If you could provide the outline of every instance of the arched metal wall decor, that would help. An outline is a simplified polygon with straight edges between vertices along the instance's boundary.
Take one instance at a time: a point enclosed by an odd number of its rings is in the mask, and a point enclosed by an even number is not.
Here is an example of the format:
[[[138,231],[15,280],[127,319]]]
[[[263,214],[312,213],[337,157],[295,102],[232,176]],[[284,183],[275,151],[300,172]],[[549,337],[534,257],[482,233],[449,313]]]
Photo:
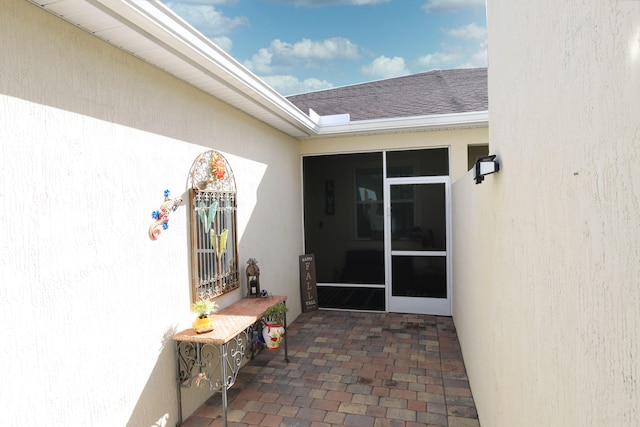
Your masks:
[[[203,153],[194,161],[189,177],[190,221],[192,302],[204,299],[212,299],[240,287],[238,263],[236,203],[236,186],[233,171],[224,157],[214,149]]]

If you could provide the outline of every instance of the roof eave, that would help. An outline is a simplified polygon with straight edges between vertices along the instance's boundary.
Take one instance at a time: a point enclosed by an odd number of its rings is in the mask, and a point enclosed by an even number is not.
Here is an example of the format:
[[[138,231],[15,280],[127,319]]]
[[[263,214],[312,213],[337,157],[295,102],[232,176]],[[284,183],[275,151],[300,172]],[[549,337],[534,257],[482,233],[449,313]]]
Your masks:
[[[317,125],[294,105],[164,5],[158,1],[122,0],[29,0],[34,4],[156,67],[197,88],[296,138],[311,136],[317,132]]]
[[[320,126],[317,133],[305,139],[311,139],[331,137],[357,136],[375,134],[385,134],[407,132],[432,131],[488,127],[489,119],[488,111],[444,114],[369,120],[356,121],[338,124]]]

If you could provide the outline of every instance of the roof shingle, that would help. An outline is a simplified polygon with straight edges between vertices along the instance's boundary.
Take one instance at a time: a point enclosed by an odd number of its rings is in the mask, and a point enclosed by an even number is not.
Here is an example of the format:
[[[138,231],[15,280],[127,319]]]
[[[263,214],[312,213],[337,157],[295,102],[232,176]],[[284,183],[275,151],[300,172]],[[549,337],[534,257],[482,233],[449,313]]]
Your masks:
[[[350,114],[351,121],[471,112],[488,111],[487,76],[487,68],[439,70],[320,91],[290,96],[286,98],[308,115],[311,108],[321,116],[341,114]]]

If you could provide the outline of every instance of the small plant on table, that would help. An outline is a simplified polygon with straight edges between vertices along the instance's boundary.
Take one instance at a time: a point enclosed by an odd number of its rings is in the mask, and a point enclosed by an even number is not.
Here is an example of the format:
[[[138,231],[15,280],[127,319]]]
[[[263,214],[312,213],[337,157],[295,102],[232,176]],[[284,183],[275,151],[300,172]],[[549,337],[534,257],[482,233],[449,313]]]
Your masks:
[[[197,317],[194,322],[192,326],[196,333],[203,333],[212,331],[214,328],[213,322],[210,316],[217,308],[217,303],[208,299],[201,299],[193,304],[192,308],[192,312],[196,313]]]

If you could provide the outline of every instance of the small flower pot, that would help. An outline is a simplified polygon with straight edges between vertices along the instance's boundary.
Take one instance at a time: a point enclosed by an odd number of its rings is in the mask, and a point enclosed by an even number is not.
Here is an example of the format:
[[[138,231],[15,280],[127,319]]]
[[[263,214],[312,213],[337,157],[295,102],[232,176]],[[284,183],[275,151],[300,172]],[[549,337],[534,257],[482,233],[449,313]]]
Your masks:
[[[266,348],[269,350],[277,350],[282,340],[285,333],[285,329],[283,323],[265,322],[265,325],[263,329],[262,333],[265,343]]]
[[[214,328],[213,322],[209,316],[202,318],[199,317],[195,319],[195,320],[192,325],[193,328],[196,333],[204,333],[212,331]]]

